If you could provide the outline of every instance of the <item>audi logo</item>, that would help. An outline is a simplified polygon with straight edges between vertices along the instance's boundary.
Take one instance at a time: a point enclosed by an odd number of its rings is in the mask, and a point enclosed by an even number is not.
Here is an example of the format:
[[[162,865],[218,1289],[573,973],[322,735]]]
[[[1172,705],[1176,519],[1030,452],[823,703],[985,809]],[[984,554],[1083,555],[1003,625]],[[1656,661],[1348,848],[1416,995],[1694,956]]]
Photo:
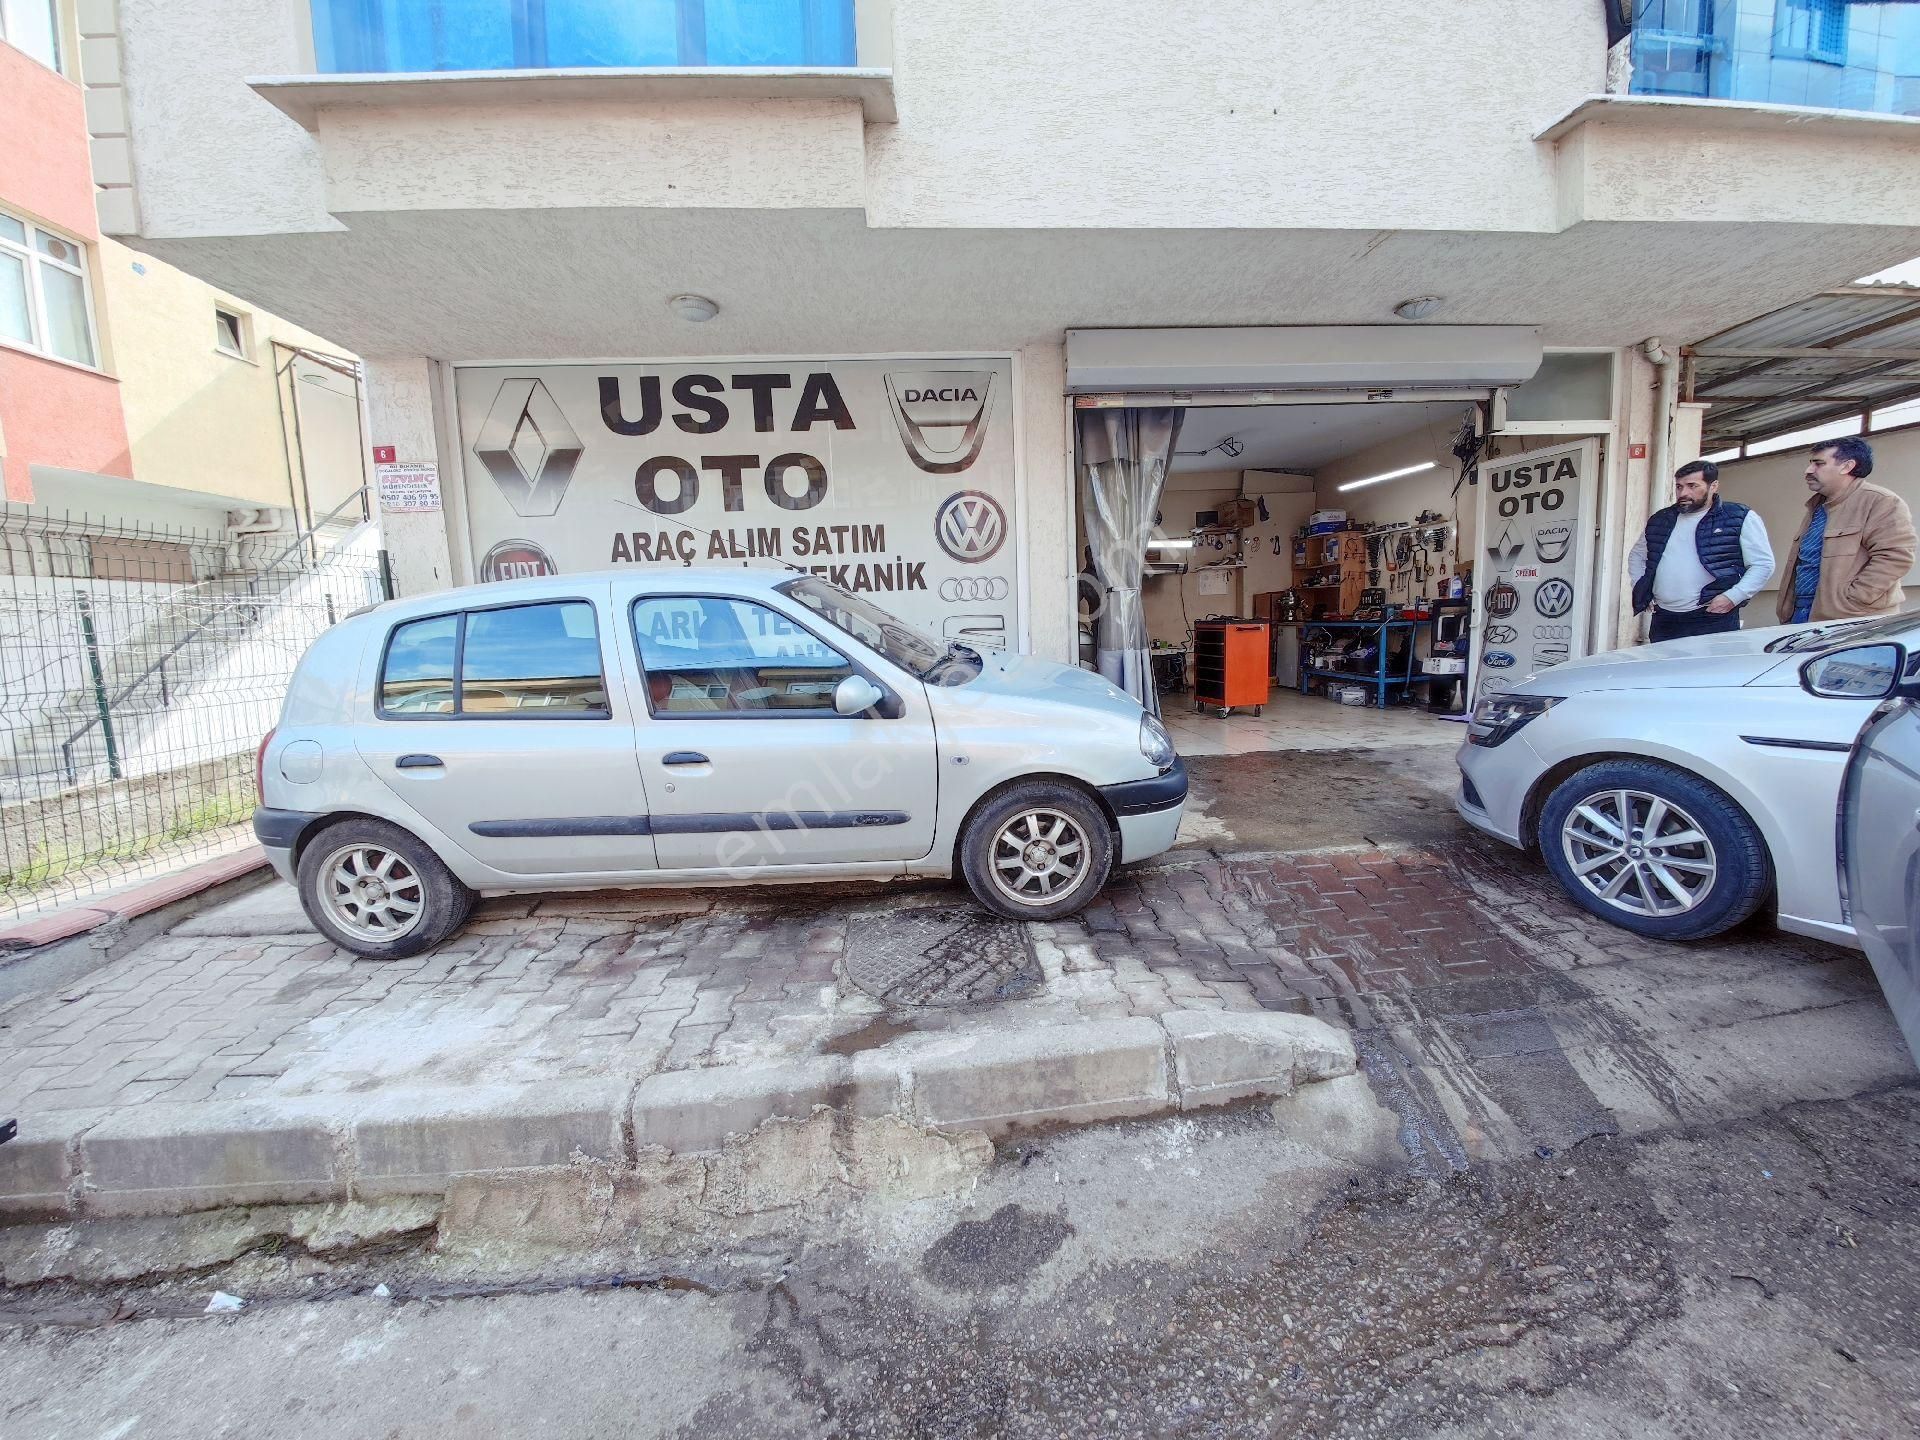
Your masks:
[[[940,583],[938,593],[943,600],[950,602],[975,601],[996,601],[1006,599],[1010,592],[1009,580],[1001,576],[963,576],[947,578]]]

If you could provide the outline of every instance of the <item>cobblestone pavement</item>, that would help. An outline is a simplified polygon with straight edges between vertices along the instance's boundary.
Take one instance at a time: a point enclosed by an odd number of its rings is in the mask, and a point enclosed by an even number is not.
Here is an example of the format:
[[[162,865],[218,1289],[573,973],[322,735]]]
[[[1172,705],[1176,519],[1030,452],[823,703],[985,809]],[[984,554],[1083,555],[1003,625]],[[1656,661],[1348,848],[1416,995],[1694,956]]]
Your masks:
[[[1539,1107],[1524,1091],[1571,1075],[1540,1060],[1555,1044],[1514,1030],[1513,1017],[1589,994],[1570,976],[1626,962],[1710,956],[1729,980],[1795,970],[1832,971],[1839,952],[1758,929],[1715,947],[1659,947],[1582,916],[1532,862],[1466,836],[1449,848],[1344,849],[1223,858],[1200,855],[1126,873],[1074,921],[1013,928],[1018,965],[1001,1001],[942,1007],[884,1004],[848,980],[847,950],[904,918],[981,929],[962,891],[942,886],[851,893],[814,886],[768,891],[612,893],[489,901],[464,933],[432,955],[390,964],[357,960],[313,937],[280,884],[193,919],[60,993],[22,1000],[0,1015],[0,1094],[16,1112],[366,1090],[389,1084],[456,1086],[778,1061],[878,1042],[898,1032],[1158,1014],[1172,1008],[1277,1008],[1319,1015],[1395,1044],[1361,1046],[1378,1087],[1407,1077],[1395,1056],[1446,1064],[1484,1055],[1474,1090],[1502,1099],[1488,1075],[1503,1058],[1526,1058],[1505,1108]],[[1400,1098],[1412,1134],[1427,1129],[1431,1152],[1452,1155],[1435,1099],[1416,1085]],[[1857,966],[1834,982],[1842,998],[1872,993]],[[925,1000],[940,977],[930,971],[892,993]],[[984,994],[979,966],[962,967],[972,995]],[[1799,990],[1768,1003],[1805,1004]],[[1625,1068],[1658,1069],[1642,1056]]]

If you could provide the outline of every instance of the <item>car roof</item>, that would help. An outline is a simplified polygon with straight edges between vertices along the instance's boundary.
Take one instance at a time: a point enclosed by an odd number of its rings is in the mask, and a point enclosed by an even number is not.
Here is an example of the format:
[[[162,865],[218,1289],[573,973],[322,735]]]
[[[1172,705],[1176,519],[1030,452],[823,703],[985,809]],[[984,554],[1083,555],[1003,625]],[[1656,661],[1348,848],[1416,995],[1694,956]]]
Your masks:
[[[712,593],[749,598],[767,595],[778,586],[799,577],[800,572],[784,567],[650,567],[624,566],[579,573],[477,583],[389,601],[360,612],[355,618],[386,625],[407,619],[475,607],[492,607],[594,594],[599,586],[639,584],[656,593]]]

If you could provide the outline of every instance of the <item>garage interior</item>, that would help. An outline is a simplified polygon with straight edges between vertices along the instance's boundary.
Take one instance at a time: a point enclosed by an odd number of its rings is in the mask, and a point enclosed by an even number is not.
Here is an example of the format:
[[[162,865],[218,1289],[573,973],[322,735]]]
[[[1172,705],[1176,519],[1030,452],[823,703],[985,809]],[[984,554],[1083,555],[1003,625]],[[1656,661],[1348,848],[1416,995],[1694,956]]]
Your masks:
[[[1460,732],[1436,719],[1435,712],[1458,711],[1461,678],[1427,674],[1437,616],[1457,635],[1471,579],[1474,491],[1462,484],[1455,447],[1481,423],[1476,404],[1454,401],[1194,407],[1186,411],[1148,550],[1143,605],[1165,721],[1186,754],[1303,748],[1382,739],[1457,741]],[[1265,687],[1255,714],[1245,686],[1258,680],[1229,673],[1232,705],[1218,703],[1215,620],[1221,616],[1266,621]],[[1229,650],[1224,663],[1243,668],[1253,657]]]

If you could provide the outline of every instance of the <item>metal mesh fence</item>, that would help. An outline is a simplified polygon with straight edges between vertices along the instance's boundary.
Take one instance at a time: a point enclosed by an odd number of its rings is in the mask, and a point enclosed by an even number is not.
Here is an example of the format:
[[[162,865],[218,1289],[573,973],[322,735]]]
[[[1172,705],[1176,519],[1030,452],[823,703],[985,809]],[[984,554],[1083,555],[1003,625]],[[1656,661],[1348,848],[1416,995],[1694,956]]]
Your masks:
[[[384,597],[383,567],[374,528],[364,522],[364,497],[356,495],[312,534],[262,536],[119,524],[0,505],[0,918],[14,918],[251,844],[255,749],[275,721],[295,665],[310,642],[337,619]]]

